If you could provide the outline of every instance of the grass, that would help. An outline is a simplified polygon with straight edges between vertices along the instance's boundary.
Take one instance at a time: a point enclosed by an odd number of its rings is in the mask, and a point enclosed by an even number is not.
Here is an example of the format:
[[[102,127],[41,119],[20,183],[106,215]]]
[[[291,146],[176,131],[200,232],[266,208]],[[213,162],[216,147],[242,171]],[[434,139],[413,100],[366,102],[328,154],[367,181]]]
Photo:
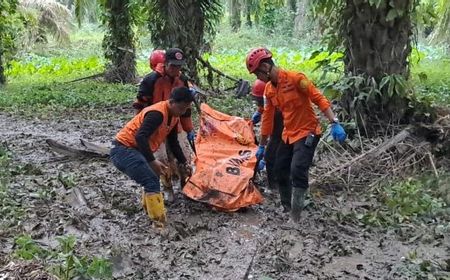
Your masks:
[[[106,259],[95,257],[82,256],[76,252],[76,238],[72,235],[55,237],[59,245],[54,249],[48,250],[37,243],[28,235],[22,235],[17,237],[15,241],[16,247],[14,254],[16,258],[27,260],[36,260],[46,264],[50,272],[62,280],[77,279],[112,279],[112,264]]]
[[[71,44],[62,47],[51,41],[45,45],[35,45],[32,50],[20,53],[10,65],[7,72],[9,83],[6,87],[0,89],[0,109],[17,112],[27,115],[36,114],[48,117],[53,112],[61,112],[72,109],[93,109],[130,104],[136,95],[137,85],[108,84],[91,80],[71,83],[70,80],[103,72],[105,62],[101,48],[102,30],[93,26],[88,26],[71,34]],[[260,45],[268,46],[273,52],[276,63],[283,68],[306,73],[319,87],[330,81],[338,79],[343,69],[342,54],[317,51],[321,47],[311,43],[311,40],[301,40],[284,36],[266,34],[263,29],[251,28],[244,28],[239,32],[232,32],[226,23],[222,25],[212,47],[212,54],[204,54],[213,66],[234,77],[253,81],[254,77],[247,72],[245,65],[245,56],[250,48]],[[443,49],[425,46],[412,54],[412,81],[416,87],[416,94],[420,99],[436,105],[450,105],[450,57],[446,57]],[[234,101],[232,96],[217,98],[210,98],[209,102],[218,109],[231,114],[251,116],[252,105],[248,98],[243,101]],[[143,37],[139,43],[136,51],[138,72],[141,76],[148,72],[147,57],[152,48],[148,43],[148,37]],[[222,88],[230,86],[230,82],[225,80],[219,84]],[[317,68],[323,60],[327,61],[326,68]],[[331,68],[338,72],[329,72]]]
[[[356,214],[356,218],[365,225],[378,226],[397,226],[398,224],[413,223],[431,223],[438,217],[446,215],[445,210],[450,206],[449,202],[444,199],[448,192],[448,181],[450,174],[444,173],[438,178],[431,175],[424,175],[414,178],[410,178],[394,183],[389,183],[383,186],[376,191],[379,206],[364,210]],[[444,220],[440,222],[445,222],[445,218]]]

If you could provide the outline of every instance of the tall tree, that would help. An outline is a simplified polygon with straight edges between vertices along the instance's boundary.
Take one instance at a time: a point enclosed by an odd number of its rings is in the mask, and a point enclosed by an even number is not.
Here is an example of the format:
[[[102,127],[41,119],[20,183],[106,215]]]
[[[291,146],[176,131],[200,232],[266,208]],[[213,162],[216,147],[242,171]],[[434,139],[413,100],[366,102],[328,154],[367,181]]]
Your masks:
[[[291,11],[291,12],[295,14],[297,11],[297,0],[288,0],[288,4]]]
[[[152,41],[155,47],[164,48],[177,47],[183,50],[186,56],[188,70],[187,74],[195,81],[198,82],[197,57],[200,56],[202,49],[206,42],[205,37],[206,33],[213,34],[223,12],[222,7],[222,1],[216,0],[148,0],[149,10],[149,26]]]
[[[135,20],[135,9],[138,3],[132,0],[97,0],[97,4],[99,4],[103,14],[102,19],[102,23],[106,30],[102,44],[105,58],[107,59],[105,77],[106,81],[111,82],[131,83],[135,82],[136,78],[135,44],[133,27]],[[96,6],[93,1],[85,0],[74,0],[75,17],[80,25],[85,15],[90,15]]]
[[[15,46],[14,38],[15,34],[14,35],[15,31],[13,27],[14,23],[14,16],[16,12],[17,6],[17,0],[0,0],[0,85],[6,84],[6,78],[4,73],[5,69],[6,57],[11,53]]]
[[[103,40],[103,45],[105,56],[108,60],[107,69],[105,77],[107,81],[112,82],[133,83],[136,78],[135,45],[134,47],[134,33],[132,28],[133,22],[133,16],[130,8],[131,4],[131,0],[106,0],[105,4],[105,16],[104,23],[108,28]]]
[[[360,126],[365,126],[369,123],[377,123],[381,120],[401,122],[405,120],[408,103],[405,81],[409,76],[409,63],[408,58],[411,52],[413,31],[412,15],[417,4],[417,0],[334,0],[314,0],[313,10],[326,13],[330,25],[328,30],[334,35],[330,41],[332,47],[343,46],[346,78],[342,79],[349,83],[341,100],[343,106],[357,121]]]
[[[241,5],[240,0],[229,0],[230,21],[230,24],[233,31],[237,31],[240,29],[241,25]]]

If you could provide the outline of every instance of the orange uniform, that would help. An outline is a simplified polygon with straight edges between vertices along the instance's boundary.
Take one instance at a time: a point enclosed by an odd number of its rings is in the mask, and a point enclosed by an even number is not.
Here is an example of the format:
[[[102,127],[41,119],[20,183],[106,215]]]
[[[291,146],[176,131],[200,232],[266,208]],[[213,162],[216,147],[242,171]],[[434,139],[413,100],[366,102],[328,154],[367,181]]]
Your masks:
[[[165,75],[161,64],[157,64],[157,69],[144,77],[139,87],[137,99],[133,106],[136,109],[140,110],[158,102],[168,100],[173,89],[180,87],[187,87],[189,86],[187,78],[183,75],[173,78]],[[193,125],[191,117],[191,110],[189,109],[180,119],[180,123],[183,130],[187,132],[193,130]],[[179,127],[179,132],[182,130]]]
[[[265,136],[271,135],[273,130],[273,124],[275,109],[278,108],[282,113],[284,124],[282,136],[283,141],[288,144],[293,143],[305,137],[311,132],[317,135],[321,134],[320,124],[317,118],[311,103],[316,104],[322,112],[330,107],[330,103],[306,76],[301,73],[279,69],[277,87],[270,82],[266,84],[264,95],[265,101],[264,112],[262,116],[261,134]]]
[[[177,125],[179,121],[179,117],[172,117],[170,124],[168,124],[169,112],[169,102],[170,101],[166,100],[147,107],[141,111],[118,132],[116,136],[116,140],[122,144],[128,147],[137,148],[137,145],[135,137],[137,132],[141,126],[144,120],[146,113],[150,111],[158,111],[162,113],[163,117],[163,121],[158,130],[153,133],[149,139],[149,144],[150,150],[154,153],[165,140],[172,129]]]

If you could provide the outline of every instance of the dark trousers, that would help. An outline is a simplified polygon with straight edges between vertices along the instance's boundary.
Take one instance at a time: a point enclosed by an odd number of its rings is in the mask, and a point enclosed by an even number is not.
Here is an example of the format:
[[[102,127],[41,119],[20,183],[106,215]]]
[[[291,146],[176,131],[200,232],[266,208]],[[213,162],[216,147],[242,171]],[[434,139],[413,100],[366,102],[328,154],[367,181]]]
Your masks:
[[[274,125],[273,132],[271,136],[267,145],[265,154],[264,159],[266,163],[267,179],[268,177],[269,188],[275,188],[275,183],[277,179],[277,175],[275,171],[275,167],[277,151],[279,146],[282,141],[281,139],[283,128],[283,120],[281,112],[276,109],[274,117]]]
[[[306,137],[292,144],[287,144],[282,140],[278,148],[275,167],[275,171],[278,176],[277,178],[281,191],[284,187],[289,189],[292,187],[308,189],[309,185],[308,180],[309,169],[312,163],[314,153],[320,138],[320,136],[315,136],[314,140],[311,147],[306,146],[305,143]]]
[[[136,149],[127,147],[115,141],[114,142],[114,146],[110,152],[110,158],[112,162],[119,170],[127,175],[139,184],[143,186],[146,193],[160,192],[160,182],[159,177],[155,173],[150,167],[147,161],[143,155]]]

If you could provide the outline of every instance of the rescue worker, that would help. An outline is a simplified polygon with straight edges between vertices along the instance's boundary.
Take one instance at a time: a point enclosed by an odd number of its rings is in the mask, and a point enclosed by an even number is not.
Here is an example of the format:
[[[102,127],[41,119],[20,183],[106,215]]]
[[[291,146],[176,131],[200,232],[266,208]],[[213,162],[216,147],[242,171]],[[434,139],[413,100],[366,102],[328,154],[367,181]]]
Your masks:
[[[268,188],[269,192],[270,192],[278,188],[276,182],[276,174],[274,171],[276,155],[278,147],[281,141],[281,137],[283,129],[283,121],[281,112],[279,110],[275,110],[273,133],[270,136],[270,140],[267,145],[266,151],[264,157],[260,162],[258,169],[260,170],[266,167],[268,183]],[[264,101],[263,99],[266,82],[258,79],[254,83],[252,89],[252,96],[257,106],[257,110],[252,117],[252,121],[254,125],[258,124],[264,111]]]
[[[165,54],[165,52],[166,51],[157,49],[153,51],[152,52],[149,57],[149,65],[152,70],[153,71],[160,72],[162,75],[164,70]]]
[[[154,71],[145,76],[141,83],[140,83],[136,101],[134,102],[133,106],[138,112],[144,108],[160,101],[167,100],[172,90],[177,87],[188,87],[188,79],[180,73],[181,68],[185,63],[184,53],[179,48],[169,48],[166,52],[159,50],[154,51],[149,58],[150,66]],[[180,122],[183,129],[187,134],[187,138],[191,141],[195,140],[195,134],[191,116],[191,109],[189,108],[185,114],[180,118]]]
[[[177,127],[181,117],[189,109],[193,99],[193,97],[189,89],[185,87],[178,87],[172,91],[169,100],[159,102],[147,107],[142,110],[118,132],[113,142],[114,146],[111,150],[110,155],[111,160],[117,168],[139,184],[143,186],[144,190],[142,197],[143,206],[149,217],[153,221],[157,227],[162,227],[166,221],[166,215],[163,196],[160,189],[160,183],[159,179],[160,175],[164,173],[167,168],[165,164],[155,158],[153,153],[157,151],[159,147],[166,139],[172,151],[180,166],[185,169],[187,173],[191,172],[190,165],[188,164],[179,144],[178,139]]]
[[[268,49],[259,47],[251,50],[246,57],[246,65],[249,72],[255,74],[257,78],[267,83],[264,93],[265,104],[262,119],[260,144],[256,153],[257,158],[263,158],[269,137],[274,131],[274,117],[276,109],[280,110],[282,114],[284,125],[281,142],[277,152],[275,172],[278,176],[278,180],[280,197],[283,207],[291,212],[291,217],[294,222],[299,222],[304,205],[305,195],[309,186],[308,181],[309,169],[312,163],[315,150],[321,135],[321,127],[313,108],[312,103],[316,104],[332,125],[331,132],[334,139],[340,142],[345,141],[347,135],[332,111],[330,103],[303,73],[283,70],[275,65],[272,59],[272,54]]]
[[[144,77],[140,84],[136,101],[133,105],[137,112],[150,105],[160,101],[167,100],[172,89],[179,87],[188,87],[188,78],[181,74],[180,69],[185,63],[184,53],[179,48],[171,48],[166,51],[162,50],[154,50],[149,57],[149,61],[150,67],[153,71]],[[160,148],[166,151],[163,157],[168,159],[170,170],[166,175],[161,177],[167,200],[170,202],[174,201],[175,197],[172,182],[172,178],[178,178],[182,188],[186,181],[188,175],[179,170],[174,162],[174,157],[169,145],[165,145]],[[186,133],[187,141],[184,139],[180,139],[180,143],[185,156],[190,161],[191,157],[191,153],[188,141],[193,143],[195,139],[195,134],[191,116],[191,109],[189,108],[185,114],[180,119],[180,124],[177,131],[182,134]],[[162,151],[158,155],[162,155]]]

